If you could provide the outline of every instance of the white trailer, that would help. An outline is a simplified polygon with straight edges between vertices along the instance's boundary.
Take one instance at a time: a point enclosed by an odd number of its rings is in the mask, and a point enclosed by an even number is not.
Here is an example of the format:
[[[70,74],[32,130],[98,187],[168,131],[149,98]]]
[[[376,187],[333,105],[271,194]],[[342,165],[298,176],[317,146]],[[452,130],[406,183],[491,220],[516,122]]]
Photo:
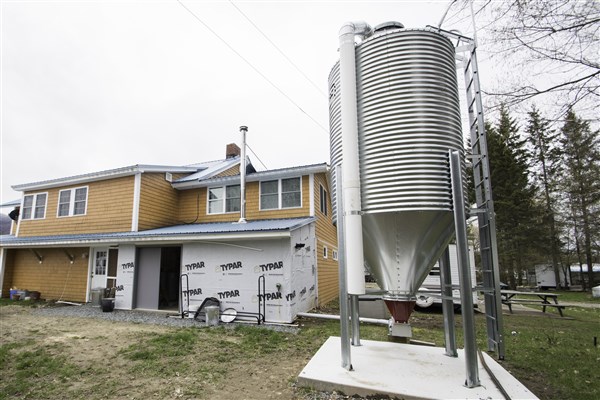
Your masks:
[[[535,270],[536,284],[537,288],[543,290],[557,287],[553,266],[549,264],[540,264],[535,266]],[[559,271],[560,283],[561,287],[571,286],[570,277],[567,273],[567,280],[565,283],[565,274],[561,271]]]
[[[440,305],[442,301],[441,296],[440,267],[438,262],[433,267],[424,281],[419,291],[416,305],[420,308],[426,308],[435,303]],[[453,286],[459,286],[459,276],[457,252],[456,245],[450,243],[449,248],[450,261],[451,279]],[[469,246],[469,264],[470,268],[471,282],[473,288],[477,287],[476,280],[475,263],[474,250],[472,246]],[[453,289],[453,300],[455,305],[460,306],[461,302],[459,289]],[[473,295],[473,302],[476,308],[478,301],[476,292],[474,290]],[[427,294],[431,291],[431,295]]]

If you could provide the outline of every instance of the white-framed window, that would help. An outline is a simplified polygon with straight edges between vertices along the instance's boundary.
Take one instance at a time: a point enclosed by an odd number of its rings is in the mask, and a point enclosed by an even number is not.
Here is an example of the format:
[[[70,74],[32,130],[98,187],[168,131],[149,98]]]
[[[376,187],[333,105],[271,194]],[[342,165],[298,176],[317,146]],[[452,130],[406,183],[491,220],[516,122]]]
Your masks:
[[[66,189],[59,192],[58,200],[57,215],[59,217],[78,216],[86,214],[87,208],[88,187],[80,187],[78,188]]]
[[[328,257],[328,249],[325,245],[323,248],[323,258],[327,259]]]
[[[260,209],[265,210],[295,208],[302,207],[302,202],[301,177],[295,177],[276,180],[264,181],[260,182]]]
[[[323,186],[319,184],[320,188],[320,210],[322,214],[327,215],[328,215],[327,200],[327,192]]]
[[[107,273],[107,251],[97,251],[96,253],[94,270],[94,274],[97,275],[106,275]]]
[[[36,219],[44,219],[47,202],[48,193],[38,193],[24,196],[23,201],[23,205],[21,213],[21,220]]]
[[[214,187],[208,189],[208,214],[217,214],[239,212],[240,210],[241,193],[240,189],[240,185],[229,185],[231,186]]]
[[[338,251],[336,250],[332,250],[332,256],[333,260],[337,261],[338,259]]]

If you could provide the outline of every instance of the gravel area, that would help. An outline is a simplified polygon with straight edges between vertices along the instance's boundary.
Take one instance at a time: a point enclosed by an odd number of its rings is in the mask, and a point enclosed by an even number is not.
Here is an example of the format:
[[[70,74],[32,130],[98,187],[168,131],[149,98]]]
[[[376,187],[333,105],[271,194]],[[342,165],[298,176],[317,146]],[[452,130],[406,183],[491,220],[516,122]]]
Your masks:
[[[210,328],[203,322],[196,321],[192,318],[183,318],[175,312],[153,311],[123,310],[114,310],[111,312],[103,312],[101,308],[88,304],[78,305],[56,304],[50,306],[46,306],[35,309],[35,312],[43,315],[67,317],[88,318],[103,319],[109,321],[142,324],[149,324],[176,327]],[[230,323],[219,323],[219,326],[223,326],[227,328],[234,328],[240,325],[249,325],[282,332],[293,333],[297,333],[299,328],[294,325],[270,324],[262,324],[259,326],[254,323],[234,322]]]

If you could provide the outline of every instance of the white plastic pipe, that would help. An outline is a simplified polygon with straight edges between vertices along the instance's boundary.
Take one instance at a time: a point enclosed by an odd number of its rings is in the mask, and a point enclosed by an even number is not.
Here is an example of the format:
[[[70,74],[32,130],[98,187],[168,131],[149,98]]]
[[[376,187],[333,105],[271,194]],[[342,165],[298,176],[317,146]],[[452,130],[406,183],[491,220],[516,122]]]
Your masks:
[[[340,315],[325,314],[309,313],[297,313],[297,316],[301,317],[310,318],[324,319],[333,320],[340,320]],[[359,317],[359,321],[363,323],[368,323],[389,326],[389,320],[383,319],[368,318],[366,317]]]
[[[240,126],[240,130],[242,137],[241,143],[240,168],[240,218],[238,223],[246,223],[245,212],[245,207],[246,203],[245,198],[245,194],[246,166],[246,135],[248,128],[245,126]]]
[[[347,287],[348,294],[353,295],[365,294],[364,264],[364,258],[362,230],[359,160],[358,147],[358,129],[356,83],[355,56],[355,36],[365,38],[372,34],[371,26],[363,22],[348,22],[342,26],[339,33],[340,47],[340,74],[342,149],[343,158],[342,165],[343,177],[342,186],[345,216],[344,218],[345,224]]]

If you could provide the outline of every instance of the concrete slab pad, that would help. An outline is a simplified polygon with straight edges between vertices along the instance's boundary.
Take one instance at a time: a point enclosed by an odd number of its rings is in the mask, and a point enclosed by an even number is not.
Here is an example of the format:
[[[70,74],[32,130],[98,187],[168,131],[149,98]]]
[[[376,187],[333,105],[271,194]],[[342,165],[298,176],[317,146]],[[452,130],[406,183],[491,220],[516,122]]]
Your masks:
[[[377,395],[403,399],[504,399],[505,397],[479,361],[479,377],[482,385],[473,389],[465,387],[466,368],[463,351],[459,349],[457,358],[444,356],[444,348],[411,345],[398,343],[361,340],[362,346],[351,348],[351,356],[353,371],[348,371],[341,367],[341,343],[339,337],[330,337],[313,357],[298,376],[298,385],[324,391],[338,391],[348,395],[370,396]],[[483,354],[486,363],[511,399],[537,399],[537,397],[487,354]]]

